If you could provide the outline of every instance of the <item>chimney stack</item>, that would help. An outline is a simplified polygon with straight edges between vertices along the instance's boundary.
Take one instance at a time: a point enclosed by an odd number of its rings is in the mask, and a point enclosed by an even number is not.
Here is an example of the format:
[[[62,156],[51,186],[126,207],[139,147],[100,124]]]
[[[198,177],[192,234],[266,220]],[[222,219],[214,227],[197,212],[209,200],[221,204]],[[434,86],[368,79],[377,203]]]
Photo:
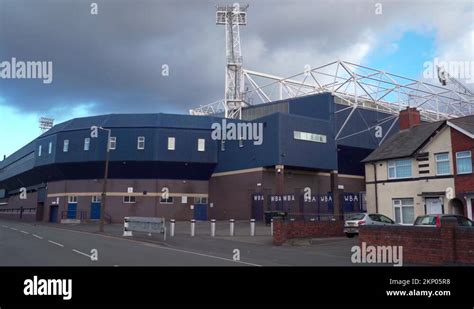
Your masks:
[[[415,126],[420,124],[421,122],[420,112],[414,107],[408,107],[404,110],[400,111],[399,120],[400,130],[410,129],[411,128]]]

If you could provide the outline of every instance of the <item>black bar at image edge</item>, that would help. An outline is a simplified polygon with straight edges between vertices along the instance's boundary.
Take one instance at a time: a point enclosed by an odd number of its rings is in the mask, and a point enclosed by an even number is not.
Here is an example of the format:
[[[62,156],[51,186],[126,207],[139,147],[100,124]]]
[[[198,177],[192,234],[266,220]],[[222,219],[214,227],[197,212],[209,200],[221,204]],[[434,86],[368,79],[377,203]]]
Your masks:
[[[265,267],[261,268],[243,267],[233,268],[209,267],[93,267],[87,268],[73,267],[4,267],[0,269],[0,308],[7,309],[15,304],[27,304],[36,305],[49,304],[61,306],[88,304],[195,304],[199,303],[214,304],[373,304],[399,305],[403,304],[426,305],[431,308],[451,304],[464,305],[451,308],[473,308],[474,300],[474,290],[472,284],[474,277],[474,267],[323,267]],[[41,279],[72,279],[72,298],[64,301],[63,296],[24,296],[25,280],[34,278]],[[387,296],[387,291],[406,291],[405,293],[427,293],[431,290],[432,295]],[[449,295],[435,296],[436,290]]]

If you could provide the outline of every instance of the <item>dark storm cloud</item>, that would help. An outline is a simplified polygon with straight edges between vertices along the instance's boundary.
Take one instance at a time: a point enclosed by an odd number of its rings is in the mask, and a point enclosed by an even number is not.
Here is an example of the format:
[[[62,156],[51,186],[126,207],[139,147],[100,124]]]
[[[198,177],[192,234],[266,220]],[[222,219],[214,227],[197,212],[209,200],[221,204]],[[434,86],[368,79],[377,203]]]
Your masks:
[[[147,112],[167,111],[184,112],[191,107],[221,99],[224,89],[225,42],[224,27],[215,25],[215,1],[113,0],[84,1],[80,0],[0,0],[0,61],[16,58],[27,61],[53,61],[54,79],[52,85],[45,85],[36,80],[0,80],[0,95],[6,103],[25,111],[40,112],[89,103],[96,104],[93,112],[101,113],[126,111]],[[430,17],[439,9],[423,2],[414,5],[407,1],[397,5],[390,1],[385,1],[384,16],[379,18],[373,14],[374,1],[352,3],[348,1],[263,1],[250,1],[249,25],[242,29],[244,61],[249,68],[279,74],[301,72],[305,63],[322,64],[321,59],[335,59],[356,43],[365,41],[368,34],[383,30],[399,19],[411,19],[421,10]],[[297,59],[300,70],[280,56],[279,52],[289,52],[304,50],[303,59]],[[99,13],[96,17],[89,13],[92,1],[98,3]],[[164,63],[170,67],[170,76],[165,77],[160,74]]]

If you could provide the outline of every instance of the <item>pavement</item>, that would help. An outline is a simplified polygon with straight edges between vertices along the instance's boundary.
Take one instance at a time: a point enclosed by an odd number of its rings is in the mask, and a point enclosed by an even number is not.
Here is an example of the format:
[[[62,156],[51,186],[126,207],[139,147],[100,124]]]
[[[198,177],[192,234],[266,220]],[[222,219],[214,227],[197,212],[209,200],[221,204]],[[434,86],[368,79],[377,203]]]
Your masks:
[[[210,237],[210,222],[196,222],[195,237],[190,237],[190,222],[176,222],[175,237],[168,236],[165,241],[162,234],[149,236],[144,233],[134,233],[133,237],[123,237],[123,224],[106,225],[103,233],[98,232],[99,228],[96,223],[80,224],[59,224],[36,222],[31,223],[14,221],[0,219],[0,266],[354,266],[350,259],[352,246],[359,244],[357,238],[334,238],[314,239],[310,242],[302,242],[295,245],[273,246],[270,227],[260,224],[256,225],[256,236],[250,236],[250,222],[235,222],[235,236],[229,236],[229,222],[216,222],[216,237]],[[97,250],[97,260],[92,260],[93,249]]]

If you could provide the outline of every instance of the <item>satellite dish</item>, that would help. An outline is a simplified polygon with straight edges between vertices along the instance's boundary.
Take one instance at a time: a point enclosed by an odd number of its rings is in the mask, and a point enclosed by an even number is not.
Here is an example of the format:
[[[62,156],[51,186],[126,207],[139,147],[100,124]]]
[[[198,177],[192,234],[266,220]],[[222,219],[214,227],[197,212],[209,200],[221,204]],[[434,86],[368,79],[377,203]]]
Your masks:
[[[448,85],[447,84],[448,77],[448,73],[444,70],[444,68],[437,66],[438,80],[439,78],[440,83],[444,86]]]

